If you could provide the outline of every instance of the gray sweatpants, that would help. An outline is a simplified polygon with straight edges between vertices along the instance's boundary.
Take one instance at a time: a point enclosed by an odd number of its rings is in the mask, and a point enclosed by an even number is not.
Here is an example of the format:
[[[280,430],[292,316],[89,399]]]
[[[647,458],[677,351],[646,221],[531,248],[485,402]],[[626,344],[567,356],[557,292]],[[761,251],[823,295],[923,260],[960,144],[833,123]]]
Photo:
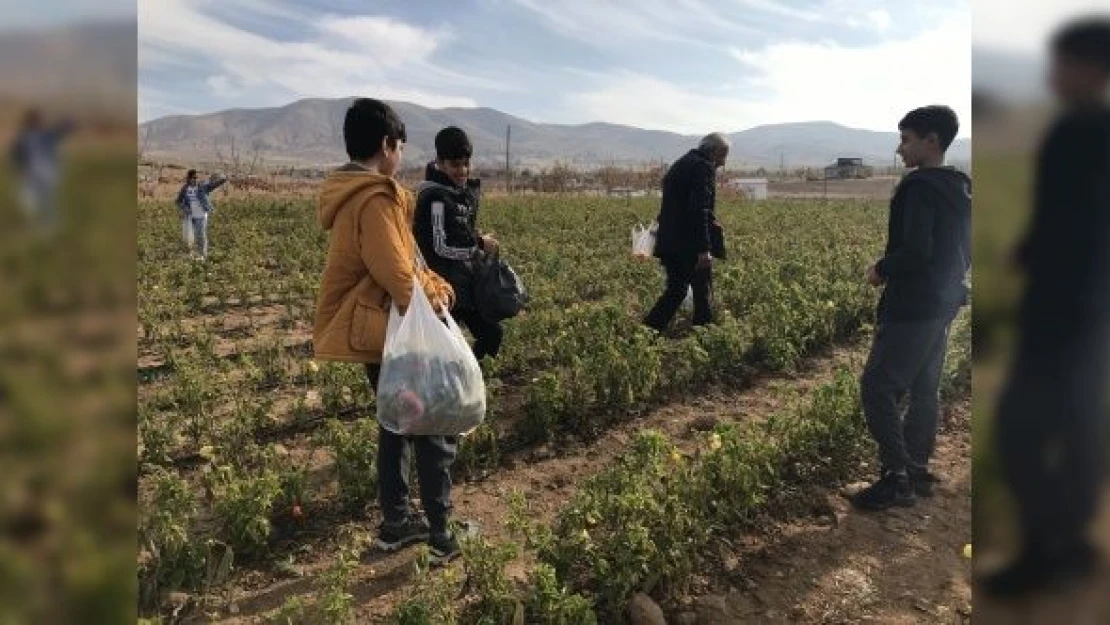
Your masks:
[[[939,390],[946,355],[951,317],[930,321],[886,323],[879,326],[861,380],[861,398],[868,427],[878,446],[883,471],[925,472],[934,449],[940,410]],[[907,392],[909,396],[909,406],[903,417],[901,406]]]

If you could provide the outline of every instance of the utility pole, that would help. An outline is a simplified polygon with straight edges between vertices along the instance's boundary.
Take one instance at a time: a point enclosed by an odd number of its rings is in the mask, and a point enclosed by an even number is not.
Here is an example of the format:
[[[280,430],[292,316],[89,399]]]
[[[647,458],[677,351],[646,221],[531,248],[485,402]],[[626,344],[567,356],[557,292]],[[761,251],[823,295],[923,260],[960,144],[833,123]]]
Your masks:
[[[511,125],[508,125],[506,135],[506,158],[505,165],[506,187],[507,193],[511,195],[511,184],[512,182],[510,154]]]

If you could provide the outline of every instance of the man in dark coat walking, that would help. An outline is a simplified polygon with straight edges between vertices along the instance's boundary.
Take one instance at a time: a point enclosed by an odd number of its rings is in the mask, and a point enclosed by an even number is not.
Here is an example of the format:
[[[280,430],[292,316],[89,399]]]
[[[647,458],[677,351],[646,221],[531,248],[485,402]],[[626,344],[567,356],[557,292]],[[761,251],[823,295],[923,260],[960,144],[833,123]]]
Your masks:
[[[704,137],[698,147],[688,152],[670,167],[663,180],[662,200],[654,255],[660,259],[666,273],[666,286],[664,292],[643,322],[660,332],[668,326],[689,291],[693,291],[694,325],[708,325],[712,317],[710,300],[713,259],[723,255],[720,230],[715,218],[716,170],[725,164],[729,150],[728,140],[718,132]]]

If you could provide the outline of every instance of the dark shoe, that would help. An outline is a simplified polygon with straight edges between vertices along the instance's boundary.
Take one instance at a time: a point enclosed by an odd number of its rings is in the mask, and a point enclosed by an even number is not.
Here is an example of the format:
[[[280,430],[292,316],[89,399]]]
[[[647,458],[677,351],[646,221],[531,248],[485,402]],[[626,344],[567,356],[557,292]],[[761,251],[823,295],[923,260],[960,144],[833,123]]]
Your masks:
[[[933,497],[935,488],[940,482],[939,478],[933,474],[927,471],[913,471],[908,474],[916,497],[929,498]]]
[[[914,505],[915,501],[914,489],[906,473],[902,472],[886,472],[877,482],[857,493],[850,498],[851,503],[858,508],[873,511],[885,510],[893,506],[910,507]]]
[[[444,566],[452,560],[461,555],[461,548],[454,533],[447,534],[433,534],[429,540],[429,559],[431,566],[435,567]]]
[[[463,521],[455,524],[454,529],[446,533],[432,533],[429,539],[429,561],[432,567],[443,566],[459,556],[462,552],[459,542],[459,538],[470,538],[476,536],[478,532],[477,524],[467,521]]]
[[[383,524],[379,531],[379,535],[376,541],[376,546],[383,551],[393,552],[409,545],[429,540],[429,528],[426,522],[419,518],[409,517],[403,524],[396,526]]]
[[[1094,573],[1098,563],[1098,554],[1096,549],[1088,543],[1079,543],[1053,555],[1041,552],[1026,551],[1012,564],[984,578],[982,586],[987,593],[999,599],[1010,599],[1062,587],[1088,578]]]

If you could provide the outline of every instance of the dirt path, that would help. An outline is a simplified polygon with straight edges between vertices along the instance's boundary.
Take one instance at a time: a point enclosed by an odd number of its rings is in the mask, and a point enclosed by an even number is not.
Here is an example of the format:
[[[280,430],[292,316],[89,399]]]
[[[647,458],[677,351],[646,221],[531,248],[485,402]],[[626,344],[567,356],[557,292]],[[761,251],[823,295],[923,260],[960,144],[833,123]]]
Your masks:
[[[689,601],[684,611],[700,613],[699,623],[766,622],[776,612],[791,622],[800,622],[789,614],[804,616],[803,622],[859,622],[848,609],[856,596],[867,600],[863,607],[884,622],[945,622],[929,616],[948,610],[955,614],[967,601],[967,566],[958,553],[970,534],[969,436],[963,411],[953,421],[960,425],[941,439],[938,467],[945,482],[936,499],[917,508],[876,517],[863,517],[847,511],[845,501],[831,493],[827,498],[840,524],[795,522],[769,527],[728,557],[735,557],[746,574],[705,589],[709,594]],[[503,521],[508,517],[507,495],[519,489],[527,497],[533,514],[541,520],[553,520],[583,480],[611,465],[627,448],[636,431],[650,427],[667,433],[681,446],[694,446],[695,435],[723,421],[760,420],[794,403],[805,401],[809,390],[832,380],[838,366],[860,369],[866,346],[861,344],[835,350],[809,361],[801,373],[791,377],[765,377],[743,390],[714,389],[700,397],[677,401],[613,428],[591,441],[560,449],[543,447],[513,454],[487,480],[456,485],[454,500],[458,516],[480,522],[483,534],[495,540],[509,538]],[[316,592],[316,578],[333,560],[336,554],[324,544],[302,548],[293,562],[301,577],[280,580],[256,571],[242,578],[218,616],[226,623],[258,623],[295,595],[311,599]],[[398,601],[411,574],[414,554],[409,551],[394,555],[368,554],[353,579],[357,623],[379,622]],[[916,590],[934,612],[926,613],[899,595],[902,590]],[[848,621],[822,619],[823,611],[839,605]],[[357,524],[360,530],[374,531],[376,517]],[[721,595],[733,583],[742,591]],[[713,607],[720,605],[722,617],[714,616]],[[730,617],[745,611],[753,616]],[[889,616],[904,616],[903,620],[888,620]]]
[[[736,563],[732,572],[715,584],[723,589],[690,599],[686,613],[674,621],[713,625],[740,623],[821,623],[944,624],[969,622],[971,611],[971,564],[961,553],[971,536],[970,434],[967,403],[952,407],[938,442],[933,469],[943,481],[932,500],[920,500],[916,507],[879,513],[858,512],[851,508],[842,492],[826,490],[815,495],[828,506],[813,506],[822,512],[818,517],[774,523],[736,549],[721,554],[727,564]]]

